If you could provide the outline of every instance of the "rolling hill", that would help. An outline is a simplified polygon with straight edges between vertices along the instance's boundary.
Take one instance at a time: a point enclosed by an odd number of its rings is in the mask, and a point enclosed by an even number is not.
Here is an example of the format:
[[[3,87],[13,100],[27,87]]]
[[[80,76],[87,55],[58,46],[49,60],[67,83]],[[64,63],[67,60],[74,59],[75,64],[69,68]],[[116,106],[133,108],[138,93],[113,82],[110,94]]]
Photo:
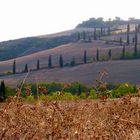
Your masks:
[[[0,43],[0,59],[5,61],[0,61],[0,74],[11,72],[12,70],[13,63],[16,59],[16,71],[21,74],[9,75],[1,76],[0,79],[5,80],[7,84],[15,86],[21,82],[24,78],[26,74],[25,73],[21,73],[24,69],[27,63],[29,70],[32,70],[28,76],[27,81],[33,82],[37,81],[38,82],[44,81],[51,82],[49,81],[64,82],[73,82],[78,81],[88,85],[92,85],[96,78],[98,74],[98,72],[106,68],[108,72],[107,82],[128,82],[136,84],[140,84],[139,76],[140,64],[139,66],[140,60],[116,60],[122,53],[123,45],[112,43],[107,43],[107,41],[114,40],[119,42],[120,36],[125,44],[127,38],[126,29],[128,21],[123,21],[125,22],[118,23],[113,27],[111,27],[111,35],[108,34],[101,36],[96,40],[92,39],[94,38],[93,33],[95,32],[95,28],[91,28],[90,26],[81,26],[86,23],[78,25],[75,29],[54,34],[48,35],[41,35],[36,37],[32,37],[15,40],[3,42]],[[130,45],[126,46],[126,52],[127,54],[134,51],[134,43],[131,42],[135,36],[134,30],[135,28],[135,24],[131,22],[130,27]],[[50,54],[52,57],[52,65],[56,67],[52,69],[47,69],[48,63],[48,58]],[[59,68],[59,56],[62,54],[64,61],[65,68]],[[108,51],[111,49],[112,55],[113,60],[102,62],[108,58]],[[87,53],[87,58],[88,64],[83,64],[83,58],[85,49]],[[77,64],[82,64],[70,68],[70,64],[74,57]],[[97,49],[99,49],[99,54],[101,62],[96,62],[95,60]],[[40,59],[40,64],[41,70],[36,71],[37,60]],[[139,42],[140,44],[140,33],[138,33],[138,51],[140,51]],[[78,32],[83,39],[78,39]],[[98,28],[96,33],[100,33],[100,28]],[[83,38],[85,32],[86,36],[87,34],[85,41]],[[91,40],[87,40],[90,34]],[[87,21],[87,23],[91,21]]]
[[[128,82],[132,84],[136,84],[139,85],[140,83],[140,60],[126,60],[124,61],[114,61],[102,62],[86,64],[73,67],[58,68],[47,70],[47,69],[36,71],[29,73],[29,75],[26,80],[26,82],[62,82],[66,83],[71,82],[79,82],[88,85],[92,86],[94,84],[99,72],[104,69],[106,69],[108,72],[108,76],[103,80],[110,83],[117,83]],[[4,77],[0,77],[1,80],[5,80],[5,83],[13,87],[20,84],[24,78],[26,74],[24,72],[23,74],[19,74],[6,76]]]
[[[99,32],[101,27],[110,27],[110,29],[113,34],[116,33],[122,33],[126,32],[126,28],[128,23],[131,23],[130,31],[133,31],[135,23],[140,23],[140,20],[129,21],[119,20],[121,21],[116,20],[110,21],[102,21],[102,19],[98,18],[97,19],[93,18],[90,19],[76,26],[76,28],[71,30],[61,32],[48,35],[43,35],[31,37],[24,38],[13,40],[6,41],[0,42],[0,61],[13,59],[14,58],[28,55],[34,53],[52,48],[59,47],[57,46],[63,45],[69,43],[73,43],[77,41],[78,37],[78,33],[83,33],[83,32],[92,34],[93,36],[95,28],[97,28],[97,32]]]

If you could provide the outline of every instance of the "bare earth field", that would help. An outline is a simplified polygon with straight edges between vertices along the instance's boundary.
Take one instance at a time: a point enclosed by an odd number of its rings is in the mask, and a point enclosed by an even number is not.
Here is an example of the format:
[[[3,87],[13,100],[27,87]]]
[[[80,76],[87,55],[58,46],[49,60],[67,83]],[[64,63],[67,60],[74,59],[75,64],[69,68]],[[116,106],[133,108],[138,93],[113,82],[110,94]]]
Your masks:
[[[6,103],[0,104],[0,138],[4,140],[17,140],[21,139],[28,140],[72,140],[129,140],[138,140],[140,137],[140,111],[139,101],[140,103],[139,97],[132,98],[128,95],[120,99],[114,100],[109,100],[105,102],[101,102],[100,100],[84,100],[62,101],[49,101],[47,100],[43,102],[37,102],[34,104],[28,104],[21,101],[15,98],[13,99],[9,99]]]
[[[105,79],[105,81],[112,83],[128,82],[130,83],[139,85],[140,83],[140,60],[127,60],[123,61],[115,61],[99,62],[91,63],[77,66],[73,67],[58,68],[47,70],[47,69],[36,71],[29,73],[28,78],[27,76],[26,82],[54,82],[52,81],[59,82],[66,82],[64,83],[71,82],[75,82],[77,81],[87,85],[93,85],[93,84],[96,79],[98,75],[98,72],[104,69],[105,69],[108,71],[108,75]],[[5,80],[5,83],[11,86],[15,86],[14,87],[22,82],[26,74],[18,74],[14,75],[11,75],[3,77],[0,77],[1,80]]]
[[[103,41],[94,41],[91,43],[84,43],[82,42],[66,44],[66,45],[59,46],[55,48],[43,51],[26,56],[22,57],[16,58],[16,63],[17,71],[21,71],[24,70],[25,65],[27,62],[29,69],[36,68],[37,59],[41,60],[40,61],[40,67],[47,67],[48,63],[48,56],[52,54],[52,62],[54,66],[58,66],[60,53],[61,54],[63,55],[64,63],[70,63],[73,57],[74,56],[76,60],[76,63],[82,62],[84,51],[85,50],[87,50],[88,61],[93,62],[88,64],[75,66],[76,67],[66,67],[62,69],[58,68],[52,69],[45,69],[37,71],[31,72],[27,78],[26,82],[53,82],[51,81],[60,82],[75,82],[77,81],[87,85],[92,85],[96,79],[99,71],[106,69],[108,72],[108,76],[105,80],[108,82],[114,83],[127,82],[135,84],[139,84],[140,82],[140,71],[139,73],[140,67],[140,60],[134,60],[116,61],[96,62],[92,60],[96,57],[96,52],[97,48],[99,48],[100,56],[100,58],[107,57],[108,51],[110,48],[112,51],[112,57],[116,58],[116,56],[121,54],[122,50],[122,46],[117,46],[105,44],[105,42]],[[14,75],[8,75],[4,77],[0,77],[1,80],[5,80],[6,84],[16,87],[14,86],[18,85],[23,80],[26,74],[18,74]],[[0,73],[3,73],[10,70],[12,71],[13,60],[7,60],[9,61],[4,61],[0,62]],[[126,46],[126,51],[132,51],[134,47],[130,46]]]
[[[29,55],[17,58],[16,59],[17,67],[17,71],[19,71],[23,70],[26,63],[28,64],[29,69],[34,68],[36,68],[37,59],[41,60],[40,61],[40,65],[43,66],[47,66],[48,62],[48,59],[49,55],[52,55],[52,61],[53,65],[58,65],[59,61],[59,58],[60,54],[63,55],[64,63],[69,63],[72,59],[74,56],[76,60],[76,62],[81,62],[83,58],[84,52],[84,50],[87,50],[87,55],[92,61],[94,57],[95,59],[97,47],[98,48],[99,48],[101,57],[106,56],[108,52],[108,49],[112,49],[112,55],[115,56],[119,54],[122,50],[122,46],[117,46],[105,44],[104,41],[94,41],[96,42],[88,43],[81,43],[83,42],[76,43],[72,43],[56,47],[56,48],[51,49],[43,51]],[[0,64],[0,73],[5,72],[8,70],[12,70],[13,60],[14,59],[6,61],[1,61]],[[131,47],[127,48],[130,50],[133,48]]]

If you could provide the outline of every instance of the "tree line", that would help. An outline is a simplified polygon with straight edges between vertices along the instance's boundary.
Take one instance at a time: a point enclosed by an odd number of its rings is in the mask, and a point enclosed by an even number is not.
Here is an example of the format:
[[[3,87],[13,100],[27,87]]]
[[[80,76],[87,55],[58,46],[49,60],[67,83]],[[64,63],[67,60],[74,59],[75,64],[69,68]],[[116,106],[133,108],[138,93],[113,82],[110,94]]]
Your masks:
[[[131,59],[140,58],[140,53],[138,51],[138,32],[140,32],[140,24],[136,24],[135,26],[134,37],[133,36],[132,41],[134,45],[134,50],[131,54],[131,56],[128,56],[127,52],[126,54],[126,46],[129,46],[130,44],[130,25],[128,22],[127,26],[126,37],[126,41],[125,45],[121,36],[119,41],[121,46],[122,45],[123,46],[121,56],[117,59]],[[111,34],[111,30],[110,27],[105,28],[103,27],[99,28],[98,29],[98,30],[95,28],[93,33],[91,34],[90,35],[85,32],[78,33],[78,40],[84,40],[84,41],[88,39],[89,40],[91,40],[93,38],[94,40],[98,40],[96,39],[100,37],[98,36],[109,35]],[[62,68],[65,66],[64,61],[64,59],[62,55],[60,55],[59,58],[59,67]],[[54,67],[52,63],[52,55],[49,55],[48,60],[48,68],[52,68]],[[88,59],[87,52],[85,49],[83,56],[83,62],[84,64],[88,62]],[[99,49],[97,48],[95,59],[97,61],[101,61]],[[69,66],[73,66],[77,65],[75,57],[74,56],[69,64]],[[111,60],[112,58],[112,50],[110,49],[109,48],[107,56],[108,54],[107,60]],[[13,65],[13,69],[12,73],[15,74],[17,73],[16,66],[16,60],[14,60]],[[38,58],[36,66],[36,70],[43,69],[40,66],[40,61]],[[21,72],[27,72],[31,69],[28,68],[28,64],[25,64],[25,67],[23,71]]]
[[[74,56],[71,60],[69,64],[64,63],[64,59],[63,55],[60,55],[59,58],[59,67],[62,68],[66,66],[72,66],[70,67],[75,66],[81,64],[83,64],[90,63],[89,58],[87,52],[87,50],[84,50],[82,59],[82,63],[80,63],[76,62],[76,58]],[[126,46],[124,45],[122,49],[120,57],[119,56],[118,60],[125,59],[131,59],[140,58],[140,53],[138,52],[137,45],[134,47],[134,51],[131,54],[131,56],[128,55],[126,51]],[[95,56],[93,58],[94,61],[99,62],[97,61],[104,61],[113,60],[112,55],[112,49],[108,49],[108,51],[106,55],[106,58],[103,60],[102,58],[102,54],[101,56],[99,48],[97,48]],[[48,59],[48,63],[47,68],[50,69],[54,68],[55,67],[52,62],[52,55],[49,55]],[[39,58],[36,63],[36,69],[33,70],[39,70],[43,68],[42,66],[41,68],[40,62]],[[16,60],[14,60],[13,65],[13,69],[12,74],[14,74],[18,73],[16,69]],[[28,64],[25,64],[25,68],[24,69],[21,73],[32,71],[33,69],[31,70],[28,66]]]

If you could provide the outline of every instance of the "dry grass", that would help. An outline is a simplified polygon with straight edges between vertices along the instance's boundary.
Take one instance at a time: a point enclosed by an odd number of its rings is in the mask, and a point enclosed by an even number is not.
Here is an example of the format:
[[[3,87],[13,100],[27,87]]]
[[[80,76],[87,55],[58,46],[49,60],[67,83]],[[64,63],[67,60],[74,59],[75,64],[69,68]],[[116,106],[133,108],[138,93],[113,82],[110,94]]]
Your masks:
[[[98,140],[102,139],[103,140],[111,140],[115,139],[124,140],[124,139],[131,140],[138,140],[140,136],[140,114],[139,97],[133,98],[127,96],[117,100],[112,100],[104,102],[89,100],[62,101],[56,102],[55,100],[54,102],[46,100],[45,102],[38,102],[34,104],[27,104],[23,102],[19,99],[13,98],[9,99],[5,104],[1,104],[0,113],[1,113],[0,118],[0,139],[7,140],[51,140],[83,140],[88,140],[93,139]]]

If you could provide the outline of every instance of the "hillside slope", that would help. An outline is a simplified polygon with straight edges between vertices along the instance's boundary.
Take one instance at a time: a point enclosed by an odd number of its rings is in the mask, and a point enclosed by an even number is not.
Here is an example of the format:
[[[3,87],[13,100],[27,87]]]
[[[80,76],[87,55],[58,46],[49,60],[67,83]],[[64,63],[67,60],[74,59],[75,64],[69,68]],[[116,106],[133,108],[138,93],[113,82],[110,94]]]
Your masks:
[[[29,75],[26,80],[26,82],[54,82],[52,81],[59,82],[66,82],[64,83],[71,82],[80,82],[87,85],[93,85],[98,75],[98,72],[104,69],[105,69],[108,71],[108,75],[104,80],[108,82],[113,83],[128,82],[134,84],[140,84],[140,71],[139,73],[140,67],[140,60],[127,60],[123,61],[116,61],[100,62],[81,65],[73,67],[58,68],[47,70],[47,69],[36,71],[29,73]],[[25,74],[9,75],[11,76],[0,77],[1,80],[5,80],[6,84],[7,84],[14,87],[22,82],[26,74],[24,73]]]
[[[90,43],[76,42],[78,43],[71,43],[59,46],[48,50],[40,51],[40,52],[25,56],[19,57],[15,59],[16,61],[17,71],[22,71],[24,68],[25,64],[28,64],[29,69],[31,69],[36,68],[37,58],[38,60],[39,58],[41,67],[47,67],[48,65],[48,59],[49,55],[52,55],[52,63],[55,67],[55,65],[59,65],[59,56],[62,55],[64,60],[64,62],[65,64],[70,63],[73,57],[75,57],[76,61],[76,63],[79,62],[77,63],[83,62],[83,57],[85,49],[87,52],[88,61],[93,61],[96,55],[97,48],[99,48],[100,54],[100,58],[102,59],[106,57],[107,57],[108,51],[110,49],[112,49],[112,54],[114,58],[116,55],[120,55],[120,54],[122,50],[122,46],[117,46],[106,44],[105,45],[105,41],[94,41]],[[9,60],[0,62],[0,73],[3,73],[9,70],[12,70],[12,67],[14,59]],[[126,47],[127,50],[131,50],[134,48],[130,47]]]

